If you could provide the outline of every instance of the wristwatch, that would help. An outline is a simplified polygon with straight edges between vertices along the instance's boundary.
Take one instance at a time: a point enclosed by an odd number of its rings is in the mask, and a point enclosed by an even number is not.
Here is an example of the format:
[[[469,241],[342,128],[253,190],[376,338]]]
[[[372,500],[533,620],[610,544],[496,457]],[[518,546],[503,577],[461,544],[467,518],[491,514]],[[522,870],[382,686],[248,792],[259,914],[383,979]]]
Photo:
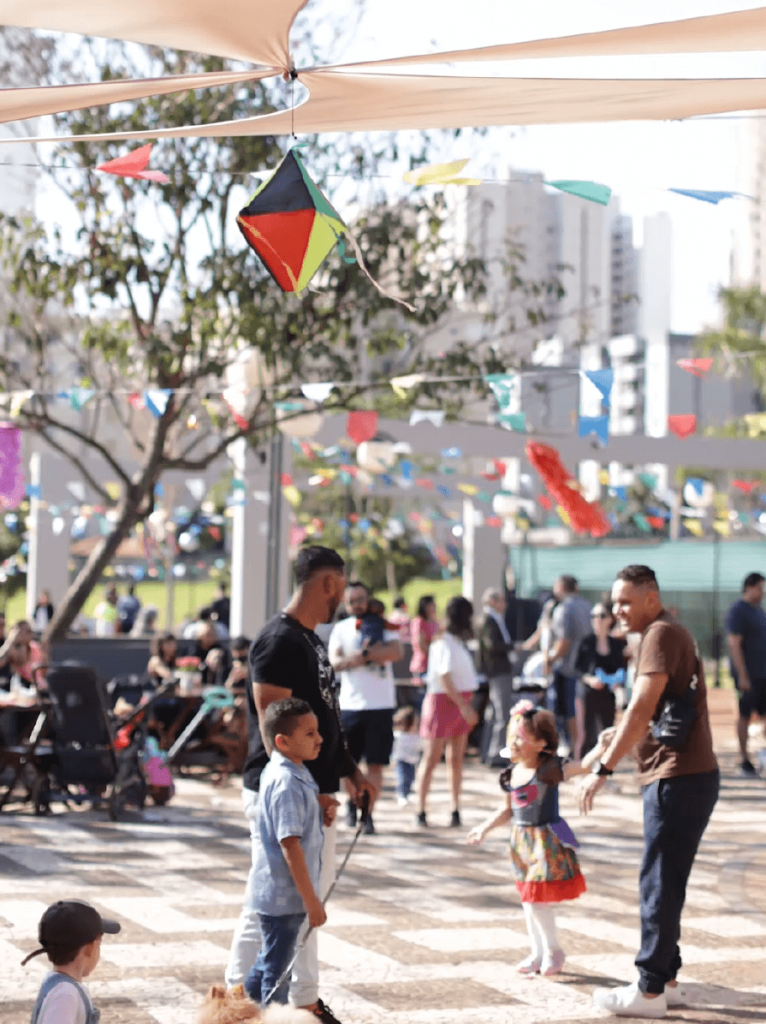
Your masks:
[[[597,776],[606,777],[614,774],[613,770],[608,768],[603,762],[599,760],[594,763],[591,769],[591,773]]]

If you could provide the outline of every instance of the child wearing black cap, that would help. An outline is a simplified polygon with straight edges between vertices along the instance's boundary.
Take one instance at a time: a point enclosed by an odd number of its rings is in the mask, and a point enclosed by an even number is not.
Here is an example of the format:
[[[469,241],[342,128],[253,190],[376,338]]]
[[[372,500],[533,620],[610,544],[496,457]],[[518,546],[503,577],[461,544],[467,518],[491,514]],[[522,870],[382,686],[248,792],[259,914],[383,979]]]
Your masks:
[[[115,934],[121,930],[118,922],[103,918],[89,903],[77,900],[59,901],[47,908],[39,924],[38,933],[40,947],[24,959],[22,966],[37,955],[46,954],[54,968],[43,980],[31,1017],[31,1024],[98,1024],[101,1014],[93,1005],[82,980],[92,973],[100,959],[101,940],[104,933]]]

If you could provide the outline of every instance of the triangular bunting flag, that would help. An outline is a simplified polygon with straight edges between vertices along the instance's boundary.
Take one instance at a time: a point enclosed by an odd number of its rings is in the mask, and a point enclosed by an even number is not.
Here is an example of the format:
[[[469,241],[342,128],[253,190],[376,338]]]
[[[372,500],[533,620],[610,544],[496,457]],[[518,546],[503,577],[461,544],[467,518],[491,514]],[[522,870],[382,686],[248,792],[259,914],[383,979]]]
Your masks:
[[[753,413],[747,414],[743,417],[747,425],[749,438],[755,438],[766,432],[766,413]]]
[[[172,389],[151,389],[143,392],[143,397],[146,408],[157,418],[163,417],[172,393]]]
[[[496,415],[496,420],[498,424],[505,428],[515,432],[526,433],[526,413],[507,413],[501,412]]]
[[[713,529],[720,535],[724,537],[729,537],[731,532],[731,527],[729,522],[724,520],[718,520],[713,522]]]
[[[638,479],[647,489],[652,490],[657,486],[657,475],[646,473],[638,473]]]
[[[697,417],[693,414],[687,414],[685,415],[674,415],[668,416],[667,424],[670,431],[682,440],[696,433],[697,427]]]
[[[498,404],[499,409],[503,411],[507,410],[513,398],[515,398],[518,385],[518,376],[515,374],[493,374],[484,376],[484,379],[492,391]]]
[[[331,382],[318,382],[316,383],[310,383],[301,385],[301,392],[307,399],[321,405],[328,399],[335,385]]]
[[[207,486],[204,478],[188,478],[185,482],[187,489],[194,499],[195,501],[200,502],[206,494]]]
[[[610,404],[610,394],[613,386],[614,378],[614,370],[611,368],[601,368],[603,369],[581,371],[582,376],[593,384],[601,394],[603,403],[609,408]]]
[[[608,431],[609,423],[609,417],[605,415],[593,417],[580,416],[578,422],[579,436],[583,438],[595,433],[605,446],[608,444],[609,435]]]
[[[746,481],[739,479],[734,479],[731,486],[737,489],[748,495],[759,486],[759,481]]]
[[[72,409],[76,411],[81,411],[88,402],[92,399],[95,394],[93,389],[81,387],[75,387],[68,392],[69,401]]]
[[[422,383],[425,379],[424,374],[412,374],[393,378],[390,381],[392,388],[399,399],[405,399],[408,391]]]
[[[689,532],[698,537],[702,537],[704,532],[702,524],[698,519],[685,519],[682,521],[684,526]]]
[[[676,365],[680,368],[698,377],[704,378],[711,368],[714,362],[713,358],[688,358],[678,360]]]
[[[34,391],[30,390],[16,391],[11,393],[9,411],[11,419],[17,419],[26,402],[34,396]]]
[[[646,516],[640,513],[637,513],[633,515],[633,520],[637,527],[644,532],[651,532],[651,526]]]
[[[446,413],[442,410],[415,410],[410,414],[409,425],[414,426],[422,422],[429,422],[436,427],[440,427],[443,425]]]
[[[119,157],[97,166],[96,170],[119,176],[142,180],[148,180],[160,183],[168,183],[170,179],[163,172],[147,170],[152,148],[151,142],[135,150],[123,157]]]
[[[611,189],[607,186],[593,182],[574,180],[547,181],[546,184],[571,195],[603,205],[608,205],[611,195]]]
[[[378,413],[375,411],[354,411],[348,413],[346,427],[346,434],[357,445],[372,439],[375,435],[377,429]]]
[[[86,498],[86,492],[84,484],[79,481],[71,481],[66,484],[67,490],[72,494],[76,501],[83,503]]]
[[[715,191],[673,188],[669,188],[668,191],[694,199],[716,205],[722,200],[735,197],[740,194],[736,192],[726,191]]]

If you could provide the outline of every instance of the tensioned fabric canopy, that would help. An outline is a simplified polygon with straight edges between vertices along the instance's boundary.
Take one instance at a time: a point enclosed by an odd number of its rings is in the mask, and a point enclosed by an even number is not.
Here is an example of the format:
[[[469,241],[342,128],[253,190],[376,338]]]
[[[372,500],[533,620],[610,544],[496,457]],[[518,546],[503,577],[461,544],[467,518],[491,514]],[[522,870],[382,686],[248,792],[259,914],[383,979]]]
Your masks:
[[[473,77],[449,74],[402,73],[403,67],[540,58],[753,51],[766,50],[766,8],[534,41],[500,44],[476,49],[393,57],[364,63],[292,69],[289,53],[289,32],[295,18],[309,0],[250,0],[244,16],[242,0],[130,0],[66,0],[0,0],[0,24],[93,35],[208,53],[254,65],[250,70],[170,77],[162,79],[100,82],[58,87],[0,90],[0,122],[150,96],[279,76],[296,78],[307,90],[308,96],[293,109],[236,121],[143,132],[115,133],[78,139],[137,139],[170,136],[219,136],[387,130],[683,118],[766,107],[766,79],[596,79]]]

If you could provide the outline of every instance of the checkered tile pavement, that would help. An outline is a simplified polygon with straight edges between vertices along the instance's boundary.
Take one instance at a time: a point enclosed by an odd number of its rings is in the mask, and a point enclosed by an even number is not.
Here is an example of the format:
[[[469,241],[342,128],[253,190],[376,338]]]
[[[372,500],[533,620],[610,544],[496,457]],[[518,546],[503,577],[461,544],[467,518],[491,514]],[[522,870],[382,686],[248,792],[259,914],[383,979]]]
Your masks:
[[[562,908],[558,921],[567,959],[562,975],[548,979],[519,977],[513,965],[528,952],[522,913],[511,881],[501,829],[480,849],[466,846],[463,833],[497,803],[496,774],[472,762],[467,768],[462,831],[444,828],[449,817],[443,768],[438,775],[429,808],[430,829],[416,832],[410,808],[400,809],[387,791],[376,809],[377,836],[362,836],[331,904],[328,922],[320,933],[321,995],[345,1024],[469,1024],[529,1024],[594,1019],[590,996],[594,987],[634,978],[633,959],[638,945],[637,870],[640,853],[640,799],[628,772],[618,775],[587,820],[579,820],[574,809],[574,785],[562,786],[563,809],[582,842],[581,861],[590,888],[586,896]],[[4,1024],[25,1024],[45,965],[38,958],[22,969],[18,962],[35,947],[36,925],[45,906],[57,898],[77,896],[123,921],[122,934],[104,939],[101,965],[88,984],[107,1024],[193,1024],[200,997],[210,983],[221,980],[249,862],[249,845],[235,786],[219,790],[197,780],[183,780],[171,805],[114,825],[98,812],[79,810],[37,819],[28,812],[0,814],[0,1002]],[[723,752],[724,790],[693,872],[684,920],[683,955],[694,1004],[669,1016],[698,1023],[766,1021],[766,782],[737,779],[731,749]],[[352,834],[342,827],[342,846]]]

